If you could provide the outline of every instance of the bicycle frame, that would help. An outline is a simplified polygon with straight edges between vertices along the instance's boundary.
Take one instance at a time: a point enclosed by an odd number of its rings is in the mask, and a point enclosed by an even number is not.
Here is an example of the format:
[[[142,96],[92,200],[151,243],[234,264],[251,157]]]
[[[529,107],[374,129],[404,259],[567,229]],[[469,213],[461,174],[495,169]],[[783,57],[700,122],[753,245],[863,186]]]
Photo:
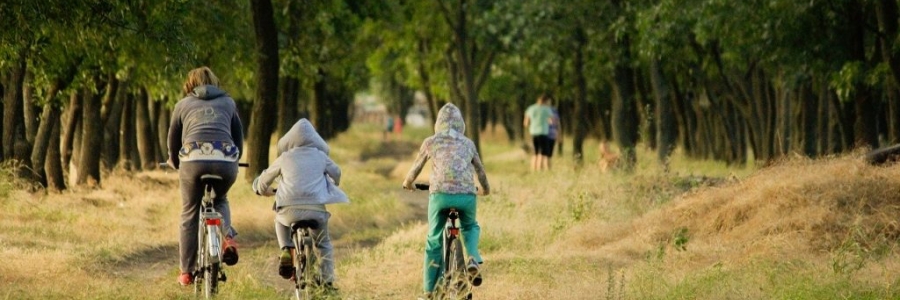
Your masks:
[[[199,212],[198,231],[198,244],[197,269],[193,275],[195,279],[195,293],[199,293],[202,284],[206,298],[210,298],[217,293],[218,287],[218,281],[226,281],[226,276],[221,270],[221,256],[222,242],[224,238],[222,227],[222,223],[223,216],[215,210],[213,201],[216,196],[211,184],[212,180],[221,179],[221,177],[210,175],[204,175],[200,178],[204,185],[204,195],[201,201],[201,208]]]
[[[315,253],[316,249],[315,239],[312,238],[310,230],[318,225],[305,220],[301,220],[292,224],[292,239],[294,243],[293,254],[295,293],[296,299],[311,299],[313,294],[312,288],[318,285],[317,281],[320,277],[317,258]]]
[[[460,228],[458,223],[459,213],[455,208],[449,208],[447,214],[447,219],[443,233],[442,246],[442,259],[443,261],[441,269],[442,275],[437,287],[436,292],[437,299],[471,299],[472,295],[468,275],[465,271],[463,249],[460,236]]]

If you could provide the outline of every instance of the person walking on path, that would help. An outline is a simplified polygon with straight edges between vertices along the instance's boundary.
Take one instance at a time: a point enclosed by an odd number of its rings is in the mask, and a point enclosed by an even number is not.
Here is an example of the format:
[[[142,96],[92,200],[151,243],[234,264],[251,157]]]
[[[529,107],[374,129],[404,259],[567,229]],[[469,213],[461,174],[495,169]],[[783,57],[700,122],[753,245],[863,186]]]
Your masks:
[[[549,167],[549,157],[551,153],[553,145],[548,136],[552,119],[552,110],[547,104],[549,97],[545,95],[541,95],[536,102],[526,109],[523,123],[531,135],[534,148],[534,154],[531,161],[531,171],[538,171],[547,170]]]
[[[551,119],[549,125],[548,132],[549,146],[549,150],[547,154],[547,169],[550,169],[552,166],[552,158],[558,141],[560,149],[560,154],[561,156],[562,148],[561,125],[559,113],[556,107],[552,106],[553,99],[548,97],[546,104],[551,108]]]

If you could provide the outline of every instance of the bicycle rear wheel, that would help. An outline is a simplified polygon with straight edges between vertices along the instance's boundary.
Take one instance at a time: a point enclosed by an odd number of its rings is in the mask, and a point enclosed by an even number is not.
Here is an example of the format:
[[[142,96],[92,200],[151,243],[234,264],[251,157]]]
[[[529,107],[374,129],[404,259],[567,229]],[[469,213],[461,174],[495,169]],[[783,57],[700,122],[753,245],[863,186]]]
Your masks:
[[[471,299],[470,287],[466,271],[465,260],[462,244],[458,238],[454,238],[450,240],[448,259],[445,263],[447,264],[447,269],[445,275],[445,291],[447,299]]]
[[[204,286],[206,281],[204,277],[204,270],[209,261],[208,256],[206,241],[205,237],[207,233],[207,230],[201,217],[198,227],[198,234],[197,238],[198,242],[197,247],[197,255],[195,268],[198,268],[192,274],[194,281],[194,289],[195,295],[199,296],[202,291],[200,286]]]
[[[207,298],[211,298],[217,293],[218,285],[218,281],[220,270],[220,263],[211,263],[208,267],[204,268],[204,275],[203,275],[205,279],[204,284],[204,291]]]
[[[298,271],[301,282],[301,286],[306,299],[312,299],[316,288],[318,287],[317,276],[317,269],[315,253],[314,254],[312,239],[309,237],[303,237],[301,243],[300,252],[300,256],[302,269]]]

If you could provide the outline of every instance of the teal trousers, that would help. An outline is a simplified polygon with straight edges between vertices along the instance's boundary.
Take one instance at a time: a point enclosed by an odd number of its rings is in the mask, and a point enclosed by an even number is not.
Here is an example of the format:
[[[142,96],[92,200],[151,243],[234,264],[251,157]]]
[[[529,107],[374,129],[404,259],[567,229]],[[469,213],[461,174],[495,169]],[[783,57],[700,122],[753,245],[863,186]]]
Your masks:
[[[424,290],[427,294],[433,291],[437,280],[442,274],[441,266],[443,260],[441,251],[443,238],[442,234],[448,215],[446,209],[453,207],[459,212],[459,223],[464,247],[468,256],[481,264],[482,259],[478,250],[478,244],[480,236],[480,227],[476,220],[476,194],[453,194],[433,193],[429,195],[428,216],[428,230],[426,240],[423,272],[424,284]]]

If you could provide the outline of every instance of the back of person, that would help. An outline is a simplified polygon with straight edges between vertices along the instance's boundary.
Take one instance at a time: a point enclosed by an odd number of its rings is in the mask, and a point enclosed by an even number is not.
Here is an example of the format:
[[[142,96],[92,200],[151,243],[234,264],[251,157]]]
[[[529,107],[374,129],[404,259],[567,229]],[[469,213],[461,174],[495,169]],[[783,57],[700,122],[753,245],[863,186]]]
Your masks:
[[[424,141],[420,150],[420,159],[432,159],[432,167],[433,171],[430,180],[430,191],[451,194],[476,194],[474,178],[476,170],[472,166],[477,156],[477,150],[473,142],[464,135],[466,127],[458,108],[452,105],[441,109],[435,122],[435,134]],[[476,161],[481,164],[480,157]]]
[[[526,114],[530,120],[529,123],[529,133],[532,135],[548,135],[549,131],[549,124],[552,113],[549,107],[543,104],[543,102],[539,102],[531,105],[526,110]]]
[[[200,180],[203,175],[217,175],[223,179],[211,185],[216,193],[214,208],[223,215],[223,227],[226,237],[222,260],[229,266],[238,262],[237,245],[233,238],[238,234],[231,225],[231,215],[227,197],[227,193],[236,179],[238,171],[238,161],[242,153],[243,131],[234,100],[218,87],[218,79],[208,67],[201,67],[190,71],[183,87],[185,97],[176,104],[172,114],[167,140],[169,157],[168,164],[179,170],[180,188],[182,195],[182,207],[179,245],[181,272],[177,281],[184,286],[194,283],[192,275],[196,268],[197,237],[199,213],[203,187]]]
[[[435,124],[435,134],[424,140],[414,163],[403,182],[403,188],[412,189],[413,183],[420,173],[427,160],[432,159],[432,172],[430,178],[430,190],[428,208],[428,232],[426,237],[425,256],[423,268],[423,290],[425,299],[430,298],[440,273],[441,235],[446,219],[447,209],[452,207],[458,211],[463,240],[469,260],[467,268],[473,279],[472,283],[475,287],[481,284],[480,265],[483,261],[478,250],[478,241],[480,237],[480,227],[477,222],[476,187],[474,181],[476,175],[486,196],[490,190],[483,164],[473,142],[464,135],[466,127],[460,111],[455,105],[448,103],[438,113]]]
[[[341,170],[328,155],[330,150],[325,141],[321,138],[307,119],[301,119],[280,139],[277,145],[279,155],[269,168],[260,174],[259,181],[267,184],[280,175],[281,178],[278,183],[279,189],[276,195],[276,207],[295,205],[319,205],[349,202],[345,193],[333,186],[340,185],[341,175]]]
[[[293,258],[291,249],[296,247],[291,239],[291,223],[303,220],[312,220],[318,224],[317,228],[310,229],[322,259],[319,268],[326,286],[331,288],[335,279],[333,250],[328,229],[328,221],[331,215],[326,209],[325,204],[350,202],[347,196],[338,186],[341,179],[341,171],[338,165],[328,157],[329,147],[307,119],[300,119],[277,143],[278,156],[275,161],[254,180],[253,189],[258,194],[271,196],[271,183],[278,179],[278,189],[275,194],[276,200],[273,208],[276,212],[275,229],[281,251],[279,258],[278,274],[289,280],[294,274],[292,267]]]

